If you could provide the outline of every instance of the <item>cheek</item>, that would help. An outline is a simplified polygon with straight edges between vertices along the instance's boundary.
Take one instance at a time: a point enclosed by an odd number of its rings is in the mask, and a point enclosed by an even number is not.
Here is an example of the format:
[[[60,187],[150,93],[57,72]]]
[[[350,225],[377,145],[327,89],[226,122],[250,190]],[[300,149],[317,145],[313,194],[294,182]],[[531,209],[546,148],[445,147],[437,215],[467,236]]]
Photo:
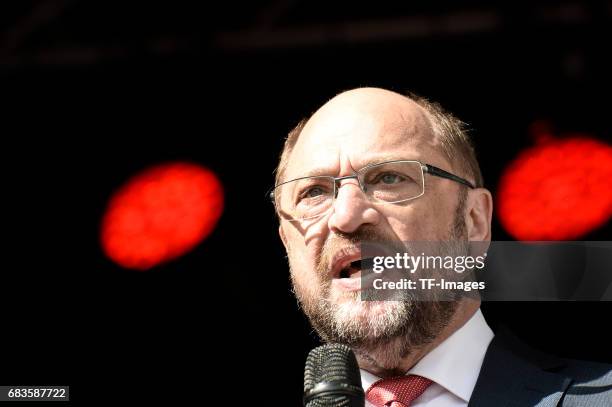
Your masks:
[[[321,229],[327,224],[324,222],[319,222],[301,230],[289,225],[284,228],[285,235],[287,239],[288,253],[291,263],[291,267],[302,274],[315,273],[316,267],[315,260],[322,247],[324,233]]]
[[[299,299],[306,304],[311,303],[322,295],[321,286],[319,283],[313,267],[311,267],[302,260],[299,258],[289,258],[291,265],[291,271],[294,288]]]
[[[316,254],[314,250],[304,245],[303,238],[299,239],[291,239],[289,245],[289,252],[288,257],[291,268],[292,278],[297,286],[296,288],[304,295],[311,297],[319,294],[320,286],[316,273],[316,267],[314,259]]]
[[[405,207],[398,207],[393,211],[387,214],[386,218],[394,234],[402,241],[426,241],[443,240],[447,237],[450,223],[452,219],[447,208],[445,208],[440,198],[432,196],[417,203],[416,201]]]
[[[413,216],[408,217],[399,215],[398,216],[392,217],[388,219],[390,225],[394,233],[398,240],[406,242],[413,241],[418,241],[435,240],[436,231],[431,227],[432,225],[425,221],[423,217],[418,218]]]

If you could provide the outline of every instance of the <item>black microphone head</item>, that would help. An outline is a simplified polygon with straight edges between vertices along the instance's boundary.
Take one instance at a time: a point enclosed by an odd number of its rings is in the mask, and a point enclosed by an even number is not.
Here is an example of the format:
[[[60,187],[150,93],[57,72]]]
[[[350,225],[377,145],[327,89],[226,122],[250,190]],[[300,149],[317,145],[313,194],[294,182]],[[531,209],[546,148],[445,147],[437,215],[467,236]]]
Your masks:
[[[363,407],[365,402],[359,369],[355,356],[348,346],[340,344],[327,344],[311,350],[306,361],[304,376],[304,406],[309,407]]]

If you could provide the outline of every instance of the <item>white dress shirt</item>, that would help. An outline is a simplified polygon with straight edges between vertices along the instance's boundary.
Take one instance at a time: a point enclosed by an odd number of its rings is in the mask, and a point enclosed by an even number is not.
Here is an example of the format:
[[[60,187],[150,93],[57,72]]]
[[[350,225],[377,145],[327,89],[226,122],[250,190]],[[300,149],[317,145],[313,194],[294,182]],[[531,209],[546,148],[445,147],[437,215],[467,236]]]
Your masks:
[[[452,407],[467,406],[476,383],[487,348],[494,335],[484,318],[479,308],[476,313],[459,329],[427,354],[414,366],[406,373],[422,376],[434,381],[423,394],[412,402],[411,407]],[[380,378],[366,371],[361,368],[361,378],[364,391]],[[366,407],[373,407],[372,403],[366,402]]]

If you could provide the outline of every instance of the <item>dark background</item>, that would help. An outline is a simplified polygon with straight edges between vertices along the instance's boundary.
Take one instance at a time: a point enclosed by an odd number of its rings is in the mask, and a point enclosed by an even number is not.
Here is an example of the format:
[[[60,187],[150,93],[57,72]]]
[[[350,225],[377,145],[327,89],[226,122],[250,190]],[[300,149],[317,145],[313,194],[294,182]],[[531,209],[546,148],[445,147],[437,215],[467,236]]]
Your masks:
[[[533,144],[529,129],[534,122],[546,121],[559,137],[579,131],[610,142],[610,51],[612,4],[605,1],[504,3],[480,1],[381,2],[272,1],[223,4],[168,2],[114,2],[96,1],[4,1],[0,6],[0,76],[5,228],[5,259],[0,276],[0,310],[2,314],[0,384],[70,384],[73,401],[132,399],[261,400],[299,406],[304,358],[318,342],[290,292],[288,272],[273,210],[263,195],[271,183],[284,136],[300,120],[337,93],[358,86],[381,86],[401,92],[411,91],[433,99],[471,125],[487,187],[494,193],[502,170],[522,149]],[[177,260],[144,273],[123,270],[104,257],[98,242],[99,223],[109,197],[130,175],[152,164],[179,159],[194,161],[213,169],[224,183],[226,206],[215,232],[194,251]],[[493,329],[505,324],[532,346],[561,356],[610,362],[609,303],[485,303],[482,309]],[[611,240],[610,223],[582,239]],[[511,239],[494,219],[494,240]]]

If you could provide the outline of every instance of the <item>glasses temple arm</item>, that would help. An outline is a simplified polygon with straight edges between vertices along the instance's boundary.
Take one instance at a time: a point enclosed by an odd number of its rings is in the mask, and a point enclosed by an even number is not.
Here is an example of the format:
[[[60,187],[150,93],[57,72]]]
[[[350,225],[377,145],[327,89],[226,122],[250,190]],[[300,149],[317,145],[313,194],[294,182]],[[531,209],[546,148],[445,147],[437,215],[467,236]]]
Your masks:
[[[426,172],[432,175],[451,180],[459,183],[474,189],[476,188],[472,183],[464,179],[446,171],[434,166],[429,164],[425,164]]]

